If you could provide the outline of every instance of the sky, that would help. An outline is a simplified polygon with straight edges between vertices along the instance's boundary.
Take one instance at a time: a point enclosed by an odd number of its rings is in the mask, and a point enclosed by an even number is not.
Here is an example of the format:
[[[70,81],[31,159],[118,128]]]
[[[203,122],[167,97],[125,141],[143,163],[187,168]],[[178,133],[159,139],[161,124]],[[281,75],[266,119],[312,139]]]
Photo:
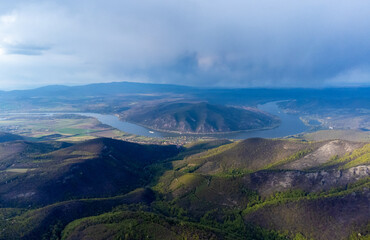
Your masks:
[[[312,0],[268,0],[184,0],[180,1],[166,0],[143,0],[139,1],[113,0],[46,0],[0,0],[0,90],[25,89],[54,84],[77,85],[101,82],[129,81],[134,82],[166,83],[206,87],[335,87],[370,86],[370,1]]]

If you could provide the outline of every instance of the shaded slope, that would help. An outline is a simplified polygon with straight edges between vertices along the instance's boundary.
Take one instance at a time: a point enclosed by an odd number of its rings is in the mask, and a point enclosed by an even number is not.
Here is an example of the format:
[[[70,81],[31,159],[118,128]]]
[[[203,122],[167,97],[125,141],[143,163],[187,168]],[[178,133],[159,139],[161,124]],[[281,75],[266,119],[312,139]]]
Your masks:
[[[65,229],[62,239],[67,240],[94,239],[148,239],[150,235],[150,239],[176,240],[187,239],[202,239],[206,240],[211,239],[225,239],[224,235],[215,229],[203,226],[198,226],[192,223],[181,221],[169,218],[156,214],[145,212],[118,211],[101,215],[96,217],[92,217],[79,220],[72,223]]]
[[[324,198],[309,200],[294,201],[267,206],[245,216],[245,220],[268,228],[283,231],[288,231],[292,233],[301,233],[308,238],[320,240],[334,240],[347,239],[354,232],[356,235],[361,232],[363,236],[366,232],[366,227],[369,222],[370,207],[369,202],[370,191],[366,190],[353,193],[343,196]]]
[[[72,145],[67,143],[61,142],[31,142],[20,140],[16,140],[18,141],[13,141],[0,143],[0,170],[4,170],[10,167],[13,168],[23,168],[34,167],[42,163],[32,163],[36,158],[37,160],[39,156],[65,147],[71,146]]]
[[[279,124],[279,120],[273,116],[255,109],[256,110],[248,110],[218,105],[213,105],[203,102],[201,103],[164,103],[153,106],[138,108],[134,108],[123,113],[122,117],[126,120],[138,123],[153,129],[186,133],[211,133],[226,132],[246,130],[268,128],[274,127]]]
[[[58,237],[65,226],[70,222],[76,219],[100,214],[111,211],[115,207],[122,204],[132,204],[136,203],[149,204],[154,200],[154,193],[148,189],[140,189],[125,195],[107,199],[75,200],[50,205],[36,210],[32,210],[11,219],[14,224],[10,224],[10,226],[6,220],[0,220],[0,226],[2,226],[2,230],[0,234],[0,239],[8,240],[13,239],[50,239]]]
[[[145,166],[155,162],[160,161],[173,156],[177,154],[179,150],[174,146],[141,145],[127,142],[109,139],[96,139],[40,156],[38,161],[44,163],[39,167],[27,172],[15,175],[3,180],[0,186],[0,201],[3,206],[34,205],[44,205],[58,201],[79,198],[110,196],[127,192],[144,185],[148,182],[151,177],[149,171],[146,171]]]
[[[23,137],[18,135],[12,134],[10,133],[0,132],[0,143],[5,142],[13,141],[18,140],[23,140]]]

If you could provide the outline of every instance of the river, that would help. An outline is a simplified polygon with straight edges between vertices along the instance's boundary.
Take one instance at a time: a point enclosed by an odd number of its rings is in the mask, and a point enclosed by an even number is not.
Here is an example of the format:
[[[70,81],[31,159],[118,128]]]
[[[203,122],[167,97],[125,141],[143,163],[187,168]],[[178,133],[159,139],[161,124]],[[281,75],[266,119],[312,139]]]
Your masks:
[[[254,137],[269,138],[278,138],[296,134],[309,130],[309,127],[303,124],[298,115],[287,114],[280,110],[276,102],[269,102],[269,103],[258,105],[258,109],[269,113],[278,116],[281,120],[281,125],[273,129],[263,130],[258,130],[237,132],[233,133],[221,134],[205,135],[218,138],[239,139],[245,139]],[[122,131],[128,133],[143,136],[160,138],[182,136],[184,135],[179,134],[155,131],[132,123],[121,121],[117,116],[111,115],[106,115],[94,113],[78,113],[81,115],[93,117],[97,119],[104,124],[109,125]]]

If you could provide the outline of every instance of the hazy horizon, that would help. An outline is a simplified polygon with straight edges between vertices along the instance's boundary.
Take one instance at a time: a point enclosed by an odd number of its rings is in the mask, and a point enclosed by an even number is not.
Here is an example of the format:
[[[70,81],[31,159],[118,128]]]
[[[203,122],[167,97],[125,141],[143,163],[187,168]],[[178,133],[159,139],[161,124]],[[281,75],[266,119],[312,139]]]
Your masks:
[[[281,86],[275,86],[267,87],[269,86],[260,87],[262,86],[248,87],[241,87],[233,86],[229,87],[225,86],[207,86],[187,85],[172,83],[166,83],[144,82],[140,82],[118,81],[113,82],[96,82],[81,84],[50,84],[37,86],[33,86],[22,88],[16,88],[4,89],[0,87],[0,91],[5,92],[18,91],[22,91],[33,90],[48,87],[77,87],[91,85],[101,84],[124,83],[150,84],[169,85],[177,86],[182,87],[186,87],[204,89],[272,89],[270,90],[279,89],[311,89],[315,90],[332,89],[347,89],[366,88],[370,88],[370,85],[356,86],[325,86],[297,87],[293,86],[289,87],[285,86],[279,87]]]
[[[38,0],[32,1],[18,0],[4,3],[0,7],[0,89],[6,90],[17,89],[27,89],[54,84],[71,85],[82,85],[91,83],[120,81],[173,84],[204,87],[239,87],[243,88],[256,87],[286,88],[307,87],[312,88],[366,86],[370,86],[370,58],[367,53],[370,49],[370,31],[370,2],[360,1],[345,2],[331,1],[304,1],[298,2],[286,0],[277,2],[266,0],[257,2],[235,0],[226,2],[218,1],[185,1],[181,2],[161,1],[81,1],[52,1]]]

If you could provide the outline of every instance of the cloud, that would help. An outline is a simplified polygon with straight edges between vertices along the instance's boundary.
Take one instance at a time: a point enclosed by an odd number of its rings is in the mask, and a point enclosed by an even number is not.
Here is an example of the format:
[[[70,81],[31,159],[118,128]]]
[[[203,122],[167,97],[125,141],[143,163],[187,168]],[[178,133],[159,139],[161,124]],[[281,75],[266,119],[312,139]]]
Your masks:
[[[278,87],[313,87],[336,86],[369,85],[370,81],[367,74],[353,74],[370,65],[370,31],[370,2],[357,0],[351,1],[302,1],[284,0],[280,1],[266,0],[257,1],[232,0],[228,1],[212,0],[199,1],[191,0],[180,1],[161,0],[147,1],[89,0],[73,1],[17,0],[0,5],[0,88],[23,88],[35,85],[56,84],[85,84],[91,82],[106,82],[124,80],[207,86]]]
[[[27,55],[42,55],[45,51],[50,50],[50,47],[46,46],[28,45],[11,45],[4,47],[7,49],[5,53],[8,54]]]
[[[339,84],[343,86],[370,86],[370,66],[360,66],[353,69],[349,69],[348,71],[342,72],[338,75],[328,80],[328,84],[334,86]]]

